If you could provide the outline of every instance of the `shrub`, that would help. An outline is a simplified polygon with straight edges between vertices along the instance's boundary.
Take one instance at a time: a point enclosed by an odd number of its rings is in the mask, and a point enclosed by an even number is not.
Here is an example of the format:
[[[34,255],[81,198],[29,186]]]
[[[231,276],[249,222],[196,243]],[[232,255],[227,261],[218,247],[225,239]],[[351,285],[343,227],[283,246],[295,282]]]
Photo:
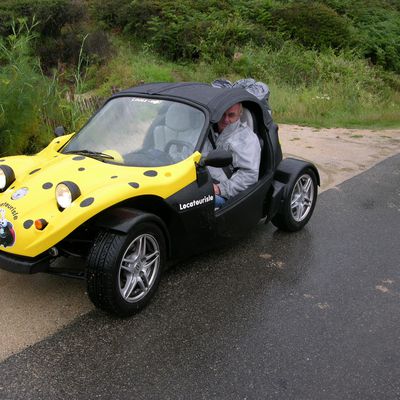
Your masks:
[[[359,47],[366,58],[370,59],[372,63],[400,73],[400,12],[375,8],[370,9],[366,9],[355,18],[354,22],[360,31],[361,41]]]
[[[400,68],[400,2],[397,0],[356,0],[352,1],[342,0],[321,0],[325,3],[332,7],[339,13],[347,16],[357,31],[358,39],[355,47],[359,50],[360,55],[370,60],[373,64],[382,66],[387,69],[399,72]]]
[[[37,35],[37,39],[32,44],[32,50],[40,57],[42,65],[45,71],[48,72],[60,62],[67,63],[76,63],[76,49],[79,49],[85,32],[81,23],[84,19],[85,13],[85,8],[84,3],[78,0],[4,0],[0,6],[0,32],[4,37],[12,32],[12,21],[22,18],[26,20],[28,25],[35,21],[35,31]]]
[[[234,1],[230,0],[220,1],[213,0],[200,2],[193,0],[186,0],[179,2],[172,1],[150,0],[126,2],[119,2],[119,8],[107,0],[103,8],[98,7],[100,0],[95,0],[93,7],[93,15],[99,20],[113,28],[118,27],[128,34],[147,43],[151,48],[172,60],[196,60],[200,58],[211,59],[217,57],[226,57],[231,58],[237,49],[251,42],[260,44],[265,41],[265,28],[268,24],[270,19],[270,0]]]
[[[120,30],[129,23],[129,17],[133,17],[129,11],[130,6],[129,1],[125,0],[92,0],[89,6],[90,12],[93,18],[99,22],[100,22],[106,27],[111,28],[115,28]],[[146,0],[144,2],[144,8],[146,8]]]
[[[30,27],[26,22],[22,21],[11,27],[13,33],[5,40],[0,38],[0,60],[2,67],[0,71],[0,155],[31,153],[40,150],[52,137],[54,126],[63,125],[69,130],[79,127],[82,121],[83,113],[74,102],[67,101],[64,90],[60,85],[57,78],[49,79],[42,74],[38,58],[31,56],[35,35]]]
[[[308,48],[324,49],[329,47],[336,48],[346,48],[353,40],[354,32],[349,21],[338,14],[328,6],[317,2],[296,2],[277,9],[273,11],[272,17],[278,28],[287,34],[289,39],[294,39]]]
[[[27,19],[30,24],[34,17],[39,23],[35,30],[40,35],[55,37],[61,35],[62,27],[68,24],[74,24],[83,17],[84,11],[82,3],[78,1],[60,0],[2,0],[0,7],[0,34],[5,35],[12,32],[12,21],[22,17]]]
[[[7,41],[3,41],[0,46],[0,55],[3,65],[0,72],[0,150],[1,154],[21,153],[31,149],[31,143],[35,142],[39,147],[43,138],[40,133],[41,115],[40,99],[45,98],[44,87],[44,79],[40,72],[39,63],[30,56],[30,44],[33,38],[32,32],[28,29],[26,35],[21,35],[22,26],[14,30],[14,34],[8,37]]]

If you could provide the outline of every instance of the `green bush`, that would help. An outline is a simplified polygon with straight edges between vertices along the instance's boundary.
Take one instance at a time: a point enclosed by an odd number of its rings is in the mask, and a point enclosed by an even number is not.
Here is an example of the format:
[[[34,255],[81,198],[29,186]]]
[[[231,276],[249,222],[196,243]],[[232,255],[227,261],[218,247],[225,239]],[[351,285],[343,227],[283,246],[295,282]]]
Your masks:
[[[54,126],[64,125],[68,131],[76,129],[82,124],[85,113],[78,106],[76,102],[68,101],[66,97],[66,89],[60,85],[56,76],[50,79],[43,75],[38,58],[31,56],[35,35],[24,20],[12,26],[12,34],[6,39],[0,39],[0,62],[2,66],[0,70],[0,155],[31,153],[40,150],[52,138]]]
[[[111,28],[122,28],[125,33],[145,42],[154,50],[172,60],[196,60],[201,58],[210,59],[217,57],[226,57],[231,58],[238,49],[251,42],[259,44],[264,43],[266,35],[266,28],[270,22],[270,16],[271,0],[235,1],[231,0],[219,1],[212,0],[206,1],[184,0],[180,2],[156,0],[150,0],[125,2],[121,0],[115,4],[110,1],[95,0],[91,8],[96,19],[106,24]]]
[[[282,36],[288,40],[294,40],[307,48],[322,50],[327,48],[342,49],[350,48],[358,49],[360,56],[370,59],[373,63],[398,72],[398,66],[400,17],[398,0],[299,0],[210,0],[206,1],[184,0],[179,2],[168,0],[90,0],[92,15],[106,27],[126,33],[131,40],[140,40],[155,51],[171,60],[210,60],[221,57],[231,59],[234,54],[248,45],[270,46],[278,50],[283,44]]]
[[[273,11],[272,16],[274,22],[279,30],[286,33],[288,38],[293,39],[304,45],[305,47],[318,49],[333,48],[344,48],[348,47],[350,43],[354,41],[354,31],[349,21],[335,12],[335,11],[326,5],[316,2],[294,2]]]
[[[196,9],[196,3],[192,0],[187,0],[183,3],[163,2],[162,8],[147,10],[146,15],[150,15],[150,10],[155,14],[147,20],[145,26],[140,26],[141,36],[152,45],[155,50],[174,60],[183,59],[196,59],[201,58],[212,59],[218,57],[232,57],[236,51],[249,42],[253,41],[258,43],[262,42],[262,31],[243,18],[234,8],[230,1],[225,1],[226,8],[222,8],[220,3],[218,7],[212,2],[208,3],[208,8],[203,4]],[[142,3],[132,2],[132,12],[137,15],[144,12]],[[132,28],[136,30],[140,23],[136,23]]]
[[[47,73],[54,67],[57,67],[59,63],[63,63],[76,64],[76,55],[80,48],[82,40],[86,33],[83,23],[85,19],[85,4],[79,1],[59,0],[3,0],[0,5],[0,35],[5,37],[12,33],[12,22],[18,19],[24,19],[28,25],[35,23],[35,31],[37,35],[35,42],[31,44],[33,52],[40,57],[42,66]]]
[[[354,21],[355,25],[359,28],[361,39],[360,48],[364,57],[370,59],[372,63],[400,73],[400,12],[396,11],[391,11],[378,8],[368,8],[358,14]]]
[[[72,2],[68,0],[2,0],[0,4],[0,34],[4,36],[11,32],[12,21],[18,18],[27,18],[28,24],[32,22],[33,18],[39,23],[35,30],[40,35],[55,37],[61,35],[62,28],[67,24],[73,24],[83,18],[84,8],[80,2]]]
[[[96,21],[100,22],[102,26],[108,28],[112,28],[119,31],[123,29],[129,22],[129,17],[132,17],[132,14],[129,10],[130,6],[130,2],[126,0],[92,0],[89,4],[89,9],[92,16]],[[146,8],[146,4],[147,0],[144,0],[144,8]]]
[[[0,154],[21,153],[32,150],[32,143],[36,143],[39,148],[43,138],[40,132],[41,118],[41,109],[40,99],[45,98],[44,85],[44,79],[40,72],[39,63],[30,56],[30,43],[33,37],[29,29],[26,35],[21,36],[21,26],[19,31],[15,30],[14,34],[10,35],[6,41],[2,41],[0,45],[0,57],[2,64],[0,72]]]
[[[355,48],[357,48],[361,55],[376,65],[382,66],[386,69],[400,72],[400,2],[397,0],[356,0],[352,1],[344,0],[321,0],[341,14],[346,15],[351,22],[353,26],[357,31],[358,39]]]

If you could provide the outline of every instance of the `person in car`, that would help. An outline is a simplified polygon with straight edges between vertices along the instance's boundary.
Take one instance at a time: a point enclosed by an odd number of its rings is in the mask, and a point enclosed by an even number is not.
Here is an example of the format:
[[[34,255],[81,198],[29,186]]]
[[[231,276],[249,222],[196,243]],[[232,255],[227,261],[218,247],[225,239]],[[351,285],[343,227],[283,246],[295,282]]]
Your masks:
[[[237,103],[227,109],[215,127],[216,131],[210,139],[211,144],[213,148],[227,150],[232,152],[233,159],[232,166],[225,168],[208,167],[214,182],[215,204],[217,208],[222,206],[226,200],[233,197],[253,184],[257,182],[258,178],[261,153],[261,147],[257,135],[248,127],[246,122],[242,122],[240,118],[243,112],[243,108],[241,103]]]

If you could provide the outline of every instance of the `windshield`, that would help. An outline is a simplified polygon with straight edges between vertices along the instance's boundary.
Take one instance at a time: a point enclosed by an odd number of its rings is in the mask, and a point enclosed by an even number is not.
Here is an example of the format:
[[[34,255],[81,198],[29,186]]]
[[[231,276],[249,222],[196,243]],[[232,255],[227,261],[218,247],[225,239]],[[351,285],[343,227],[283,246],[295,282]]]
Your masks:
[[[176,102],[135,97],[118,97],[107,102],[104,106],[71,140],[63,149],[61,153],[72,153],[83,154],[103,161],[132,166],[162,166],[176,163],[190,156],[194,151],[205,122],[205,116],[203,112],[191,106]]]

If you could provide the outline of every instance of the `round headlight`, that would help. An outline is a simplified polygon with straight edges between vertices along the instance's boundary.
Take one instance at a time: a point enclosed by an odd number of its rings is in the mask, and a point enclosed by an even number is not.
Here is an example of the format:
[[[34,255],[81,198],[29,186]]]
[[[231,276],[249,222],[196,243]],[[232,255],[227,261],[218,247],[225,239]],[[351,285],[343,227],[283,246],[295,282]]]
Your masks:
[[[0,192],[4,192],[14,181],[15,180],[15,176],[14,172],[12,168],[6,165],[1,165],[0,168]]]
[[[72,182],[62,182],[57,185],[55,193],[57,202],[59,206],[63,209],[70,207],[72,203],[76,198],[80,196],[81,193],[78,186]]]

